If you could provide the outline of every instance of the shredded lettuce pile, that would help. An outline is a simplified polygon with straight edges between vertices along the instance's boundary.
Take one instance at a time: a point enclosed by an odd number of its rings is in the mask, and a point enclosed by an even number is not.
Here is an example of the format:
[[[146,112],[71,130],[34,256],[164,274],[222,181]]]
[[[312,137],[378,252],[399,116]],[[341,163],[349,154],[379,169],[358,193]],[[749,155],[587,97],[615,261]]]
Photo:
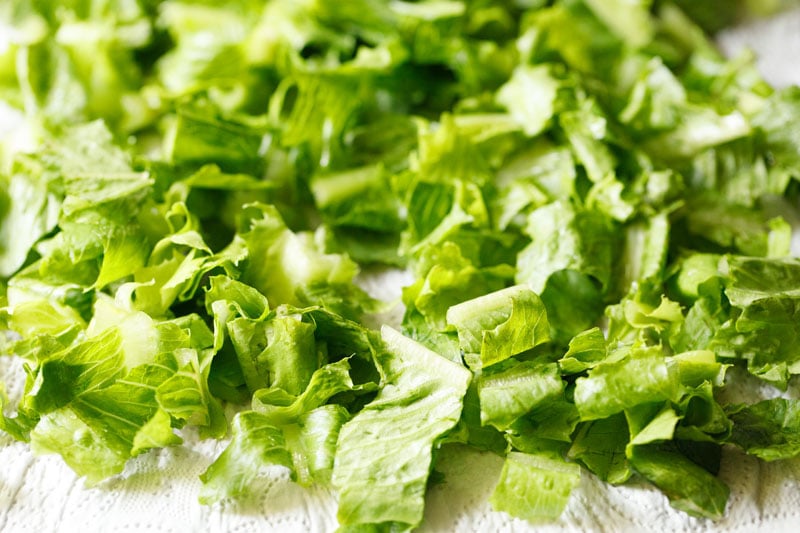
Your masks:
[[[501,455],[506,460],[491,502],[496,509],[535,522],[557,519],[585,470],[613,485],[642,479],[661,489],[676,509],[716,520],[724,515],[730,489],[716,476],[725,445],[770,462],[800,455],[800,402],[779,396],[800,371],[800,260],[791,253],[792,229],[800,220],[800,88],[774,90],[760,77],[749,54],[725,60],[695,20],[697,5],[666,0],[376,0],[68,1],[6,0],[0,7],[0,308],[0,350],[24,361],[26,384],[20,401],[3,400],[0,428],[39,453],[56,453],[90,484],[120,473],[133,456],[181,443],[184,429],[231,442],[203,475],[202,502],[242,496],[268,465],[284,465],[297,483],[331,486],[339,496],[338,520],[344,529],[407,530],[420,525],[437,457],[463,445]],[[404,268],[414,280],[402,289],[403,323],[375,328],[376,319],[395,303],[373,299],[360,285],[361,273]],[[756,403],[723,402],[720,392],[736,377],[762,383],[771,393]]]

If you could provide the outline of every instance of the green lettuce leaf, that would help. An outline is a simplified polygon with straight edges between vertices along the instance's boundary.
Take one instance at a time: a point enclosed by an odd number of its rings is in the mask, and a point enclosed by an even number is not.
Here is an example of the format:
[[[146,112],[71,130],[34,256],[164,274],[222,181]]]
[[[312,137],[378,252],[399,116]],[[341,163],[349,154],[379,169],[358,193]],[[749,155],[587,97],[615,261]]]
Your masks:
[[[662,348],[658,346],[646,348],[632,348],[619,359],[601,363],[590,370],[587,376],[577,379],[574,394],[575,404],[583,420],[601,419],[641,404],[674,398],[677,392],[677,379],[664,360]]]
[[[374,400],[341,428],[332,477],[333,486],[339,491],[339,521],[344,526],[393,522],[403,527],[414,527],[422,521],[425,488],[432,464],[433,449],[439,439],[456,425],[460,416],[464,396],[471,377],[467,370],[447,360],[385,326],[381,331],[387,350],[378,357],[386,382]]]
[[[730,441],[738,446],[748,453],[769,461],[796,457],[800,451],[800,440],[798,436],[798,400],[789,400],[781,398],[775,398],[750,405],[740,404],[727,406],[725,410],[733,425]]]
[[[655,445],[634,447],[630,460],[636,471],[663,491],[669,499],[672,506],[694,516],[716,519],[723,517],[729,494],[729,489],[723,482],[676,450]]]
[[[507,454],[500,479],[490,499],[492,506],[496,509],[532,522],[545,522],[558,517],[567,505],[571,491],[580,483],[580,469],[578,465],[544,455],[537,455],[515,452]]]
[[[549,341],[550,326],[547,320],[547,314],[540,298],[526,286],[518,285],[488,294],[450,307],[447,312],[447,322],[457,330],[461,347],[465,354],[480,354],[480,366],[488,367]]]

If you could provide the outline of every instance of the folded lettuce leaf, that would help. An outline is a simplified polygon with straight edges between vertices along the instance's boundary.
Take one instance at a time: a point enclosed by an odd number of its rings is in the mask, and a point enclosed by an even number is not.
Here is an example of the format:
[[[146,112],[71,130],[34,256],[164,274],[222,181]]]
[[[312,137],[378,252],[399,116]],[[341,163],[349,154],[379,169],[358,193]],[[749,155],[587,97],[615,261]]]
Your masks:
[[[461,348],[464,353],[479,355],[481,367],[488,367],[503,361],[514,355],[522,353],[550,340],[550,327],[544,305],[538,295],[525,286],[520,285],[487,294],[450,307],[447,311],[447,322],[457,330]]]
[[[388,327],[383,327],[382,334],[386,349],[377,355],[384,377],[384,383],[377,396],[341,428],[333,469],[332,483],[339,493],[339,509],[337,515],[342,526],[396,523],[401,527],[416,527],[422,521],[425,489],[432,465],[433,452],[439,440],[457,424],[462,410],[462,404],[471,376],[468,370],[443,358]]]

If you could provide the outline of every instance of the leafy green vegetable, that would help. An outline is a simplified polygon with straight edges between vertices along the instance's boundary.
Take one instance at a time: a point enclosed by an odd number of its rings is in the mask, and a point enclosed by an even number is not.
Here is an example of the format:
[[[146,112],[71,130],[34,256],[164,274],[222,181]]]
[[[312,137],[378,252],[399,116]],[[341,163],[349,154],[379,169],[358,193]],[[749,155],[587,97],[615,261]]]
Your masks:
[[[797,456],[798,439],[797,412],[797,401],[777,398],[770,400],[765,400],[749,406],[745,405],[730,405],[726,411],[733,423],[733,433],[731,437],[731,441],[749,453],[766,460],[775,460]]]
[[[577,465],[542,456],[514,452],[507,455],[498,485],[490,500],[494,507],[533,522],[539,522],[553,519],[560,515],[567,503],[571,490],[577,486],[580,480],[580,470]]]
[[[334,466],[332,480],[340,495],[338,518],[343,525],[397,523],[401,527],[415,527],[422,521],[425,487],[432,464],[433,448],[441,437],[457,423],[461,413],[463,399],[471,377],[468,370],[443,358],[388,327],[381,330],[387,352],[378,355],[385,382],[375,399],[343,426],[340,433]]]
[[[675,508],[700,517],[722,518],[729,492],[717,476],[723,444],[769,461],[800,455],[796,400],[779,397],[800,371],[800,263],[793,255],[800,177],[800,88],[772,89],[759,75],[751,53],[725,60],[702,30],[739,17],[748,1],[728,5],[671,0],[385,1],[148,0],[51,2],[11,0],[0,6],[0,90],[0,354],[22,359],[25,381],[18,399],[1,396],[0,428],[40,453],[58,453],[75,472],[95,484],[122,471],[129,460],[154,448],[179,445],[185,433],[231,441],[201,477],[203,503],[243,496],[274,466],[288,469],[294,482],[336,489],[343,529],[406,530],[421,525],[435,458],[455,442],[501,455],[506,460],[491,502],[496,509],[537,523],[559,517],[585,469],[610,484],[643,478],[663,491]],[[763,381],[766,400],[748,404],[717,393],[739,375],[733,365]],[[374,272],[388,269],[404,284],[387,303],[368,292]]]

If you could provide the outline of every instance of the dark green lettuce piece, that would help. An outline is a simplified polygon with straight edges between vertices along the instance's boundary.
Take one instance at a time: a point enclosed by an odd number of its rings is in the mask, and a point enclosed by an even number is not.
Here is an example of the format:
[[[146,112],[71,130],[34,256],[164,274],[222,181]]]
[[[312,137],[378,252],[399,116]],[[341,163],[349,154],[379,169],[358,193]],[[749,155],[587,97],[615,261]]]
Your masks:
[[[724,514],[730,490],[724,483],[701,466],[690,460],[672,446],[646,445],[634,447],[630,456],[631,464],[637,472],[665,493],[673,507],[694,516],[720,520]]]
[[[582,423],[578,429],[568,453],[569,458],[580,461],[587,468],[601,479],[613,484],[623,483],[629,479],[632,472],[626,453],[626,447],[630,440],[627,420],[621,412],[610,417]]]
[[[750,405],[740,404],[727,406],[724,411],[733,423],[732,433],[729,440],[748,453],[769,461],[796,457],[800,451],[800,413],[798,401],[784,398],[775,398]]]
[[[611,284],[615,242],[610,221],[601,213],[576,208],[565,202],[556,202],[533,211],[529,217],[526,231],[533,241],[518,255],[516,281],[520,283],[527,283],[544,301],[556,339],[566,343],[574,335],[592,326],[602,313],[604,298]]]

